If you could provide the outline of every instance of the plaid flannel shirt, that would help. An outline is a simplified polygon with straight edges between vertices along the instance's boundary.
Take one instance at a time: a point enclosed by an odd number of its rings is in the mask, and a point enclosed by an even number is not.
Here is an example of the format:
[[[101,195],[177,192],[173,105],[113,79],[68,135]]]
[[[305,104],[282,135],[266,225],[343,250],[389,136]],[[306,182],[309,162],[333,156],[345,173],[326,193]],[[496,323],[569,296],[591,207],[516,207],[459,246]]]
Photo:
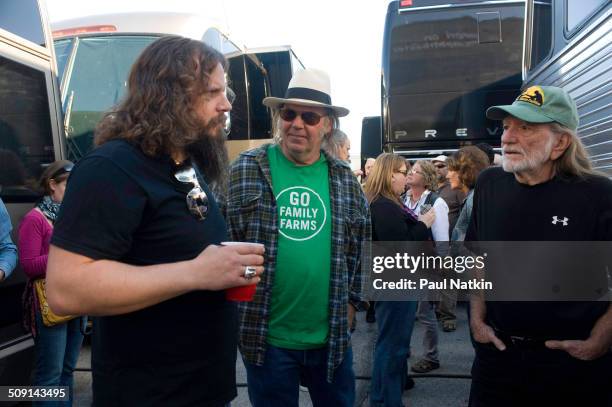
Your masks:
[[[253,301],[239,303],[240,325],[240,335],[239,344],[241,353],[248,362],[261,366],[264,361],[271,297],[278,246],[278,216],[267,152],[269,144],[241,154],[231,166],[226,215],[230,235],[233,240],[263,243],[266,249],[264,266],[265,271],[259,284]],[[364,302],[363,294],[364,278],[360,264],[362,244],[370,240],[371,234],[369,208],[359,183],[348,166],[326,154],[328,165],[332,231],[332,241],[329,308],[329,337],[328,342],[327,381],[332,382],[334,369],[342,362],[350,340],[347,312],[349,301],[359,309]],[[305,253],[306,256],[316,256],[316,253]]]

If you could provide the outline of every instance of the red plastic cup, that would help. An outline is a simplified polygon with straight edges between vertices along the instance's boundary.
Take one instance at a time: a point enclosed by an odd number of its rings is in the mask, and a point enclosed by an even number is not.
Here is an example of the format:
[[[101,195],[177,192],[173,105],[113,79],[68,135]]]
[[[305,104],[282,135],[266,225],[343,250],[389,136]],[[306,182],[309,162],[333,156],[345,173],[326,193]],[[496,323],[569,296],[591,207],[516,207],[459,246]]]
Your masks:
[[[253,300],[256,290],[256,284],[252,284],[250,285],[242,286],[230,288],[225,291],[226,299],[232,301],[245,302],[249,302]]]
[[[256,290],[256,283],[248,285],[230,288],[225,291],[226,295],[226,299],[232,301],[245,302],[249,302],[253,300]],[[225,246],[236,245],[251,245],[264,246],[260,243],[244,242],[239,242],[229,241],[227,242],[221,242],[221,245]]]

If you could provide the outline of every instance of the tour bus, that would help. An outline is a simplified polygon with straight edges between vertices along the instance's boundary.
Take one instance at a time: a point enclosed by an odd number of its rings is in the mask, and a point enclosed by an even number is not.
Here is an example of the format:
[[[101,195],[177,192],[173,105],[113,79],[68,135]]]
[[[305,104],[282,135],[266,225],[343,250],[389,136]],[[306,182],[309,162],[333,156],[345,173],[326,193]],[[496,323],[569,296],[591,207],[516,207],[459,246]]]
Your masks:
[[[524,23],[524,1],[401,0],[389,3],[385,22],[382,59],[381,102],[382,150],[401,154],[409,158],[431,157],[455,151],[463,145],[485,142],[498,147],[502,130],[500,124],[485,119],[484,112],[489,105],[511,103],[522,84],[521,71]],[[380,151],[365,151],[364,156],[376,156]]]
[[[65,157],[61,106],[53,44],[44,4],[36,0],[1,0],[0,5],[0,196],[6,205],[13,224],[12,238],[16,242],[16,228],[24,214],[31,209],[38,197],[34,187],[45,167],[54,161]],[[26,280],[24,274],[17,268],[9,278],[0,283],[0,386],[29,384],[33,357],[33,341],[31,335],[25,332],[22,326],[21,298]]]
[[[375,142],[362,139],[362,158],[375,156],[382,151],[395,152],[410,158],[430,158],[436,155],[452,153],[462,146],[484,142],[499,147],[502,130],[499,122],[486,119],[485,110],[492,105],[512,103],[521,90],[533,84],[560,86],[567,90],[577,102],[581,123],[578,132],[586,146],[597,169],[612,175],[612,84],[610,77],[612,63],[611,18],[611,2],[607,0],[446,1],[430,0],[400,0],[389,3],[384,33],[382,67],[381,125],[378,134],[371,131],[372,118],[363,121],[370,126],[362,132],[381,141]]]
[[[275,49],[244,50],[233,42],[218,28],[221,24],[218,19],[185,13],[139,12],[91,16],[58,22],[52,24],[61,83],[62,101],[65,114],[65,130],[69,157],[76,161],[92,148],[94,129],[103,114],[120,101],[125,92],[130,67],[143,49],[162,35],[173,34],[201,40],[221,51],[229,59],[228,84],[236,95],[232,111],[228,118],[228,148],[231,159],[242,151],[271,140],[271,124],[269,111],[261,102],[265,96],[283,96],[294,70],[304,67],[289,46]]]

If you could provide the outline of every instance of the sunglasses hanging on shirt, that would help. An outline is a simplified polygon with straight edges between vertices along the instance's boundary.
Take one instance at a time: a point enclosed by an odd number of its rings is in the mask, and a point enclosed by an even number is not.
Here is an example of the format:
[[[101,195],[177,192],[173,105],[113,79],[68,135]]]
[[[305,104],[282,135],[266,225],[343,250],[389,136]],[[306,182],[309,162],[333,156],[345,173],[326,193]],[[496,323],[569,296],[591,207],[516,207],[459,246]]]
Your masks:
[[[186,202],[190,213],[197,219],[201,221],[205,220],[208,212],[209,204],[207,195],[201,187],[197,177],[197,174],[193,166],[190,166],[177,171],[174,175],[177,180],[182,183],[191,183],[194,187],[186,194]]]

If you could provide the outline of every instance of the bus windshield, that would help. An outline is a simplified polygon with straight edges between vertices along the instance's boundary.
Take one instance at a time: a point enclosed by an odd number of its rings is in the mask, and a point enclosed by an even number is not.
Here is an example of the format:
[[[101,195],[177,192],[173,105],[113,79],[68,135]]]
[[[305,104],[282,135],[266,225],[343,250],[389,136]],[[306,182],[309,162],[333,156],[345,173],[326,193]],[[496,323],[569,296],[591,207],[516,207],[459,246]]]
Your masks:
[[[390,3],[386,19],[383,48],[382,106],[383,126],[383,149],[390,151],[404,151],[412,149],[442,149],[451,151],[476,140],[497,144],[502,131],[499,126],[486,120],[483,112],[492,104],[510,102],[521,86],[521,76],[524,3],[512,1],[486,2],[430,1],[427,7],[402,7],[395,1]]]
[[[154,36],[121,35],[115,36],[87,37],[59,40],[55,44],[59,72],[62,77],[62,91],[64,107],[68,115],[67,128],[67,144],[68,154],[71,160],[78,160],[91,148],[93,141],[93,131],[104,113],[119,102],[125,93],[129,71],[134,61],[144,48],[158,38]],[[70,70],[66,71],[67,59],[74,54]]]

